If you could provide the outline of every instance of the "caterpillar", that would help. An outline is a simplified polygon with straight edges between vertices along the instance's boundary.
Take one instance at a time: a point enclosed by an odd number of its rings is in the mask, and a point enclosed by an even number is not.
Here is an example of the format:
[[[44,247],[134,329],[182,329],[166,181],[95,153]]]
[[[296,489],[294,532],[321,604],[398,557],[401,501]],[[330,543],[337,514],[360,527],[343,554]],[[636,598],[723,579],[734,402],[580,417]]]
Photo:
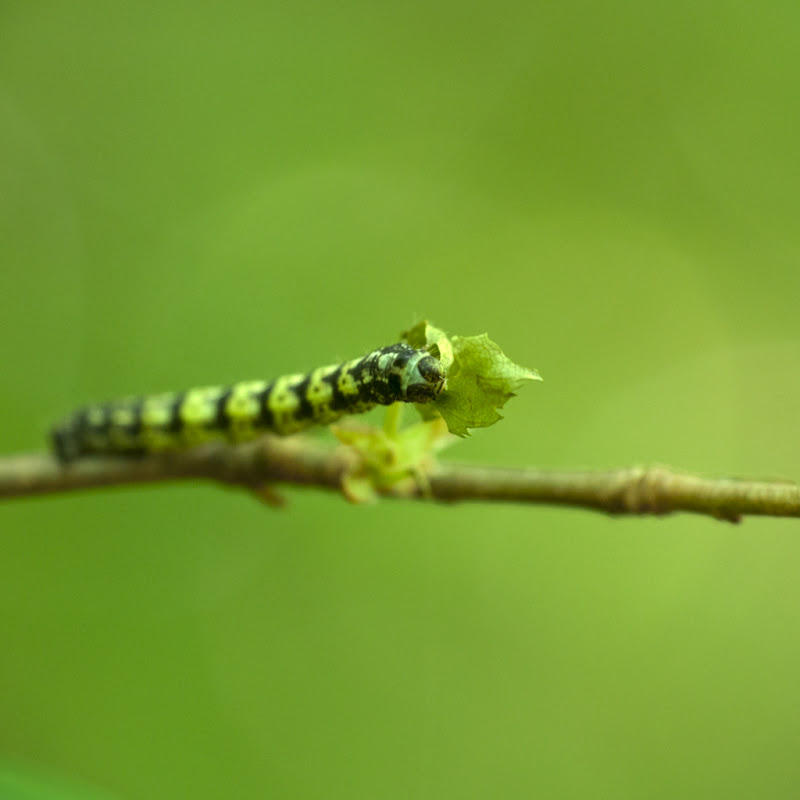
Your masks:
[[[314,425],[326,425],[346,415],[362,413],[378,405],[389,405],[395,402],[426,403],[435,398],[445,387],[445,373],[439,361],[424,349],[415,349],[405,344],[394,344],[374,351],[358,359],[316,369],[309,373],[285,375],[272,381],[247,381],[228,386],[197,388],[181,392],[126,398],[81,408],[52,429],[51,435],[53,450],[60,461],[67,463],[86,455],[139,455],[189,447],[224,436],[234,442],[252,439],[265,432],[288,435]]]

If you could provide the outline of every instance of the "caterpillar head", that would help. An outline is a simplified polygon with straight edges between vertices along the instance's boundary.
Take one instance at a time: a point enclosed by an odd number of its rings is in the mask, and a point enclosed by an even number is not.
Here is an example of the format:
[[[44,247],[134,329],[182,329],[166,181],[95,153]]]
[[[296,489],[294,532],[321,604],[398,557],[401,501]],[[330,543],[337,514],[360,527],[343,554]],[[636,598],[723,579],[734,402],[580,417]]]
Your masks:
[[[402,389],[405,400],[409,402],[425,403],[433,399],[443,391],[446,381],[445,373],[439,361],[425,350],[417,350],[404,367],[402,378]]]

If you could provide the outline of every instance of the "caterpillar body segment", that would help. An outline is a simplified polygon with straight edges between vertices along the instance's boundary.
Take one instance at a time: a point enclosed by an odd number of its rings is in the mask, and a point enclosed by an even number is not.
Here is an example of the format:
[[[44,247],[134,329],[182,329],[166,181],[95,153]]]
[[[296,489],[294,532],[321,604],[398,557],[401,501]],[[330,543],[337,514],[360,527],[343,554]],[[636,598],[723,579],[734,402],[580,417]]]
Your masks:
[[[316,369],[307,374],[285,375],[273,381],[247,381],[223,387],[194,388],[188,391],[122,399],[86,407],[76,412],[54,428],[51,435],[54,452],[65,463],[90,454],[133,455],[179,449],[196,445],[223,436],[234,442],[252,439],[265,432],[288,435],[314,425],[326,425],[346,415],[364,412],[376,406],[402,402],[425,403],[437,396],[445,386],[445,376],[440,362],[425,350],[418,350],[404,344],[396,344],[373,351],[360,359]]]

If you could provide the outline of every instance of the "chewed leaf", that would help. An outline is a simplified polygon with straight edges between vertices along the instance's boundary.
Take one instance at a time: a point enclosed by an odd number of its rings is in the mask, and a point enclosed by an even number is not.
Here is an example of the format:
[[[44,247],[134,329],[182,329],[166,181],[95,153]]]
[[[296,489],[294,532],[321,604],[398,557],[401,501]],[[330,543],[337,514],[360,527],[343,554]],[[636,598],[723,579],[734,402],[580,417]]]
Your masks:
[[[447,375],[447,389],[432,403],[420,408],[430,413],[432,406],[442,415],[451,433],[460,436],[468,436],[470,428],[490,426],[503,417],[498,411],[528,381],[542,380],[537,371],[524,368],[512,362],[486,334],[469,337],[452,336],[449,340],[443,332],[423,322],[406,333],[410,345],[417,347],[427,347],[440,356]]]
[[[437,400],[437,407],[452,433],[461,436],[467,436],[470,428],[490,426],[502,418],[497,409],[502,408],[521,386],[528,381],[541,380],[538,372],[521,367],[508,359],[496,344],[484,335],[469,337],[453,337],[454,364],[448,375],[447,391]]]

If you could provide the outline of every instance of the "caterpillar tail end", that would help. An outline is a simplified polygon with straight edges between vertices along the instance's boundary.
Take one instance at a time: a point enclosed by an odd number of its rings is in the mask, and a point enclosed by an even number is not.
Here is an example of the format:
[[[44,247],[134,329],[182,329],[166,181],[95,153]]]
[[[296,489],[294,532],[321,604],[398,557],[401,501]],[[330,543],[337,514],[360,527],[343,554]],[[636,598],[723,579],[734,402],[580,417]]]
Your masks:
[[[50,438],[52,449],[57,460],[63,464],[68,464],[80,458],[84,451],[76,434],[73,427],[67,423],[63,423],[54,427],[50,433]]]

